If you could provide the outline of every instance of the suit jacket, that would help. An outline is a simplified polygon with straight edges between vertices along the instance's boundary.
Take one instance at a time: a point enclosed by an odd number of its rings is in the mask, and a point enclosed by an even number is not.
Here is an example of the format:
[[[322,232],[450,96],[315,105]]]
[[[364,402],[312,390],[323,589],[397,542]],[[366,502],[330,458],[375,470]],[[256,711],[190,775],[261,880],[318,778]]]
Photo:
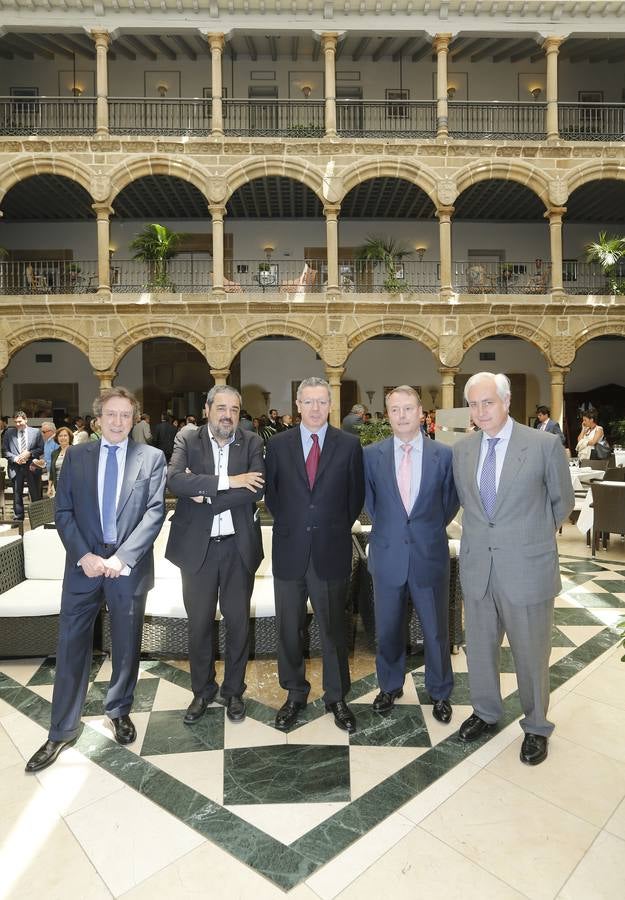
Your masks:
[[[153,445],[164,452],[168,458],[172,455],[175,438],[177,434],[177,429],[172,423],[166,422],[160,422],[155,427],[153,434]]]
[[[219,492],[211,439],[207,424],[200,427],[187,426],[178,433],[168,470],[167,489],[179,498],[173,518],[165,556],[174,564],[191,573],[198,572],[206,558],[214,516],[227,510],[231,510],[237,548],[249,573],[255,573],[263,557],[260,523],[256,515],[256,502],[263,498],[263,489],[251,492],[246,488],[232,488]],[[257,434],[236,428],[233,442],[229,445],[228,474],[234,475],[255,471],[264,473],[263,443]],[[210,503],[200,504],[190,498],[195,496],[203,496],[210,499]],[[187,468],[191,469],[192,475],[184,473]]]
[[[364,498],[363,459],[359,438],[328,425],[312,492],[309,486],[302,447],[300,427],[291,428],[272,437],[267,446],[266,463],[267,476],[265,502],[274,518],[272,559],[274,576],[289,580],[304,576],[311,557],[318,576],[326,580],[338,580],[348,577],[351,566],[351,526],[362,509]]]
[[[153,545],[164,521],[165,458],[160,450],[128,440],[122,487],[117,507],[117,556],[132,569],[129,576],[121,576],[133,594],[144,594],[154,585],[153,560]],[[55,506],[55,522],[66,551],[64,587],[74,593],[84,593],[92,591],[98,579],[87,577],[77,563],[88,551],[100,555],[103,551],[103,539],[98,496],[98,466],[101,445],[99,441],[68,447],[57,483]]]
[[[551,433],[558,436],[562,444],[565,445],[565,437],[560,427],[559,423],[553,420],[548,419],[545,430],[546,432]],[[540,425],[539,428],[540,431]]]
[[[15,458],[20,455],[18,432],[16,427],[10,427],[5,430],[3,442],[4,454],[8,461],[8,473],[10,478],[14,478],[19,464],[15,463]],[[28,463],[20,465],[29,465],[35,459],[43,457],[44,445],[43,437],[39,428],[33,427],[27,425],[25,429],[26,433],[26,449],[31,452],[31,457]]]
[[[530,605],[552,599],[561,588],[556,537],[556,531],[573,508],[575,499],[567,460],[560,442],[556,436],[514,422],[499,482],[492,524],[484,512],[476,478],[482,437],[481,432],[467,436],[453,447],[454,479],[464,512],[460,556],[460,574],[465,599],[477,601],[485,594],[492,567],[510,602],[520,605]]]
[[[366,492],[365,507],[373,523],[369,547],[369,570],[392,586],[401,586],[407,582],[410,558],[417,558],[420,570],[420,582],[425,586],[436,586],[448,580],[449,553],[446,527],[458,510],[459,502],[453,479],[451,448],[422,436],[423,459],[420,489],[411,512],[407,514],[399,491],[396,474],[393,437],[368,446],[364,449],[365,482]]]

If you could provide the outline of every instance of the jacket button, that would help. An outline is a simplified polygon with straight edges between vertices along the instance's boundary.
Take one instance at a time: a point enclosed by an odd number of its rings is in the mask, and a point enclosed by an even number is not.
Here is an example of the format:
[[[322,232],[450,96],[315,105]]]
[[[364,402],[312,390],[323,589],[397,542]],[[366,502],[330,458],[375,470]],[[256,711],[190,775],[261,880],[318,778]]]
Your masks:
[[[311,527],[309,525],[306,529],[308,533],[309,532],[311,531]]]

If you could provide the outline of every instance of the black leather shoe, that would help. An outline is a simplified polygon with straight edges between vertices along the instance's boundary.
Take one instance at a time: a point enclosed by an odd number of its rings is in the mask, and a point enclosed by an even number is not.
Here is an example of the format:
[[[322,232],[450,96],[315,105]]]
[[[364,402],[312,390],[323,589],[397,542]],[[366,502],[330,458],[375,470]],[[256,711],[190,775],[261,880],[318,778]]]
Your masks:
[[[37,772],[42,770],[53,764],[62,751],[76,743],[78,737],[72,738],[74,739],[57,741],[49,740],[29,759],[25,767],[25,772]]]
[[[353,714],[345,702],[342,700],[330,704],[326,704],[326,712],[333,712],[335,724],[341,729],[353,734],[356,730],[356,721]]]
[[[373,709],[377,712],[384,713],[390,711],[394,704],[394,700],[403,696],[403,689],[399,689],[391,692],[381,691],[376,697],[373,702]]]
[[[136,738],[136,729],[128,714],[120,717],[110,719],[113,725],[116,742],[124,745],[133,743]]]
[[[531,733],[526,733],[520,753],[520,758],[522,762],[528,765],[537,765],[544,761],[548,754],[548,737]]]
[[[296,724],[299,712],[306,707],[306,703],[287,700],[280,709],[277,714],[275,722],[275,727],[279,730],[284,731],[288,731]]]
[[[203,715],[210,701],[204,697],[194,697],[185,714],[184,719],[184,724],[190,725],[196,723]]]
[[[244,702],[240,696],[232,696],[228,699],[227,708],[227,715],[230,720],[234,722],[239,722],[244,720],[246,713],[245,705]]]
[[[448,699],[440,699],[433,702],[433,706],[432,710],[434,718],[443,724],[447,724],[451,721],[452,715],[452,706]]]
[[[467,719],[463,722],[459,730],[459,739],[464,742],[470,742],[475,740],[483,734],[493,730],[495,726],[486,722],[474,713]]]

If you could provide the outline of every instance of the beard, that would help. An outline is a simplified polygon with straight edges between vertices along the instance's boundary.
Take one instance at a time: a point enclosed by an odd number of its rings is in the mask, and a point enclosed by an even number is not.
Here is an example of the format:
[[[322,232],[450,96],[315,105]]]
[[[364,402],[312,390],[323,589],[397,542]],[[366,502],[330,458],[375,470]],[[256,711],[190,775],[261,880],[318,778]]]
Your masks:
[[[231,438],[235,430],[235,426],[232,420],[221,420],[216,424],[211,423],[211,430],[216,438],[224,440]]]

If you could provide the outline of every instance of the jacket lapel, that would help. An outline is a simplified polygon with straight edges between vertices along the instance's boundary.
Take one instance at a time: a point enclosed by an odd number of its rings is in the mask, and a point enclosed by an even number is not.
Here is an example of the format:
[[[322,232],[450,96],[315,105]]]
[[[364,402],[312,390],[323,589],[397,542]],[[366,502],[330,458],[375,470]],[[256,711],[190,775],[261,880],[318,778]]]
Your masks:
[[[205,463],[205,474],[215,474],[215,467],[212,442],[209,431],[208,426],[205,425],[200,427],[199,432],[199,439],[202,446],[202,459]]]
[[[473,496],[475,501],[479,506],[485,516],[483,509],[482,502],[477,483],[477,472],[481,448],[482,438],[482,432],[477,432],[467,440],[465,462],[468,478],[468,487]]]
[[[511,486],[525,462],[527,453],[527,441],[523,438],[521,430],[515,421],[512,431],[504,461],[499,481],[493,515],[495,515],[505,498]]]
[[[323,445],[323,449],[320,456],[319,463],[315,479],[315,485],[329,464],[336,448],[338,432],[333,426],[328,425]]]
[[[295,466],[298,473],[308,488],[308,478],[305,466],[305,461],[302,446],[302,439],[300,427],[290,429],[287,440],[290,441],[290,452],[295,461]]]
[[[242,466],[243,448],[243,443],[242,434],[239,428],[237,428],[234,437],[234,441],[229,445],[228,462],[228,474],[237,474],[246,468]]]
[[[125,505],[130,497],[132,489],[140,470],[143,457],[143,450],[141,445],[129,439],[127,447],[122,487],[117,507],[117,520],[119,520]]]
[[[399,490],[396,471],[394,448],[394,438],[391,436],[379,445],[379,450],[381,457],[380,463],[382,466],[396,502],[405,514],[405,508]]]
[[[85,453],[84,460],[83,474],[85,489],[85,495],[88,499],[91,506],[99,511],[98,518],[98,523],[101,533],[101,520],[98,490],[98,472],[101,443],[98,441],[88,443]]]

